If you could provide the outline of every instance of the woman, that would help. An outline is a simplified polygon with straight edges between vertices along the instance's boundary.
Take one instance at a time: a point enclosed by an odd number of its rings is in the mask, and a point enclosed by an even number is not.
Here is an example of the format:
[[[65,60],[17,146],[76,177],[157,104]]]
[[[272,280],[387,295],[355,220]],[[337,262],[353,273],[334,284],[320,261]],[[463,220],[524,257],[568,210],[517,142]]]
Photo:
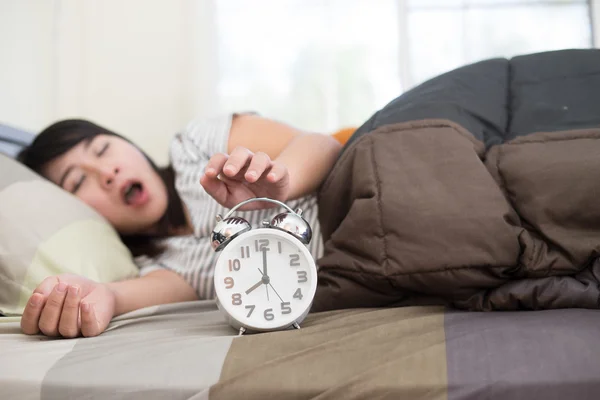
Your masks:
[[[215,257],[208,238],[216,215],[250,197],[267,197],[301,206],[310,222],[316,225],[316,200],[313,194],[332,166],[340,151],[341,145],[332,136],[306,133],[287,125],[250,114],[244,114],[194,121],[173,139],[171,146],[171,165],[161,170],[135,145],[112,132],[87,121],[73,120],[61,121],[45,129],[19,156],[20,161],[93,207],[114,226],[141,266],[140,278],[103,284],[78,276],[60,276],[47,278],[34,291],[24,311],[21,326],[24,333],[66,337],[95,336],[103,332],[113,317],[140,308],[160,304],[213,298],[212,276]],[[253,211],[244,217],[254,223],[274,213],[267,204],[249,204]],[[315,238],[310,249],[314,257],[319,257],[319,238]]]

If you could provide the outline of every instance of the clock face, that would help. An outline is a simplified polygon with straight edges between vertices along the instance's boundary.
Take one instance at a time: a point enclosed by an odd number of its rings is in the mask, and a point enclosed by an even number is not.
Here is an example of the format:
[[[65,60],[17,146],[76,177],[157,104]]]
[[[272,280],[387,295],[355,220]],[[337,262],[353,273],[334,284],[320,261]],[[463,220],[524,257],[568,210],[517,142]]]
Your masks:
[[[310,306],[316,290],[317,277],[315,264],[307,248],[300,242],[287,233],[269,228],[253,229],[235,238],[222,250],[215,267],[215,276],[214,281],[217,296],[222,307],[236,320],[247,327],[262,330],[274,329],[289,326],[305,313]]]

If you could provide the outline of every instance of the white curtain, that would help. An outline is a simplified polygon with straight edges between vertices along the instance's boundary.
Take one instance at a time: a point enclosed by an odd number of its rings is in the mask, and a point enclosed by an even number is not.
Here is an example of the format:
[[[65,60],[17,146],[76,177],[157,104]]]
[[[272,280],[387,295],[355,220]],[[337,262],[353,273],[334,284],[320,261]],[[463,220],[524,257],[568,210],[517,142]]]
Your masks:
[[[588,2],[584,0],[563,1],[465,0],[265,0],[249,2],[242,0],[219,0],[216,4],[219,58],[219,83],[217,96],[221,110],[252,108],[314,130],[333,130],[343,126],[360,124],[373,112],[402,92],[429,78],[465,64],[492,57],[509,57],[521,54],[555,49],[592,47],[592,34]]]
[[[0,0],[0,122],[36,131],[58,119],[72,117],[90,118],[130,137],[160,163],[167,162],[167,147],[171,136],[192,118],[248,109],[314,131],[329,133],[339,128],[358,125],[400,93],[433,76],[470,62],[492,57],[508,57],[529,52],[593,46],[591,16],[600,21],[600,0],[585,1],[533,0],[104,0]]]

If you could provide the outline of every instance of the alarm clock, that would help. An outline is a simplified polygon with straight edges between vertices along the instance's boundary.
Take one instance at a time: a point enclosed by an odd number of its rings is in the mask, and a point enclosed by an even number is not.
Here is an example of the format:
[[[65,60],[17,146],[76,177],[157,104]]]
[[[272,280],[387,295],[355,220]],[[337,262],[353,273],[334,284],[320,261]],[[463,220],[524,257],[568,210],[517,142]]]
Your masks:
[[[316,264],[307,247],[312,237],[312,231],[308,222],[303,218],[301,209],[294,210],[280,201],[264,197],[248,199],[236,205],[224,216],[216,215],[217,223],[211,235],[211,244],[214,250],[220,253],[215,264],[214,283],[218,308],[224,313],[230,325],[237,330],[239,334],[264,332],[294,328],[299,329],[299,325],[309,312],[317,288],[317,271]],[[237,209],[253,201],[270,202],[283,207],[286,211],[276,215],[270,220],[264,220],[261,227],[252,227],[249,222],[240,217],[232,216]]]

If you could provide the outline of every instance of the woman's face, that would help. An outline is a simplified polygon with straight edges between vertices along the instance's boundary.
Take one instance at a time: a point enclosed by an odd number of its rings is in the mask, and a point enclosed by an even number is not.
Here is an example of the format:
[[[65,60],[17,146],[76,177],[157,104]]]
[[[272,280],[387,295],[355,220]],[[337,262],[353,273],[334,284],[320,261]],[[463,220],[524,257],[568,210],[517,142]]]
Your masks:
[[[83,141],[61,156],[50,162],[42,172],[47,178],[74,194],[101,214],[122,234],[130,234],[150,232],[166,211],[168,204],[167,190],[163,181],[139,149],[127,141],[113,135],[98,135],[90,141]]]

